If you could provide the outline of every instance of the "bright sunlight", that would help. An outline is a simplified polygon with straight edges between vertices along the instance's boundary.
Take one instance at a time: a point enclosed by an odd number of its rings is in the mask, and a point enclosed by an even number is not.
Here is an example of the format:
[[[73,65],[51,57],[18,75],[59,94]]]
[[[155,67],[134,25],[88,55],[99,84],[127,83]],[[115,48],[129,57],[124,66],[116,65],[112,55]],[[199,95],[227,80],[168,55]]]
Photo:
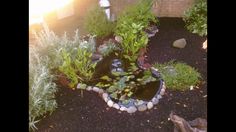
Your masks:
[[[29,0],[29,25],[36,23],[39,23],[43,21],[43,16],[48,13],[54,11],[63,7],[71,3],[74,0]]]

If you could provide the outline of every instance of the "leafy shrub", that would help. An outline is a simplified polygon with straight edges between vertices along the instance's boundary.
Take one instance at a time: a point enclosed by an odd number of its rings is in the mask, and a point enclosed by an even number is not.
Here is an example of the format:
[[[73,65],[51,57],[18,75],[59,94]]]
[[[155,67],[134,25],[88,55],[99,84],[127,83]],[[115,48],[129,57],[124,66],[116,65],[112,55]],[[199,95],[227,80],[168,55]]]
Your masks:
[[[57,106],[57,104],[55,98],[55,94],[57,90],[56,85],[53,81],[54,77],[50,72],[50,68],[49,70],[47,63],[48,65],[50,61],[47,56],[46,58],[40,57],[40,56],[36,51],[35,49],[31,48],[30,47],[29,64],[29,131],[34,130],[38,128],[34,125],[38,122],[39,122],[39,118],[48,112],[53,112]]]
[[[93,39],[93,37],[90,37],[88,41],[82,40],[80,42],[79,46],[74,48],[73,51],[71,50],[68,51],[64,50],[60,53],[62,53],[63,62],[62,65],[59,66],[59,70],[65,74],[70,81],[69,87],[74,88],[77,83],[87,81],[91,79],[95,69],[96,63],[93,63],[91,58],[92,56],[92,54],[95,50],[95,43]],[[77,54],[72,56],[72,53],[73,55],[75,50]]]
[[[78,30],[75,31],[75,35],[73,40],[69,40],[69,39],[66,34],[66,32],[63,37],[59,37],[52,31],[50,31],[47,25],[44,25],[44,26],[43,30],[37,33],[35,33],[35,37],[37,41],[35,50],[37,50],[37,52],[41,57],[45,56],[49,57],[50,62],[48,65],[50,69],[56,68],[63,63],[62,56],[61,58],[61,53],[62,49],[67,50],[65,51],[70,51],[71,55],[74,56],[76,55],[76,52],[74,52],[74,47],[78,47],[81,41],[79,37]]]
[[[194,33],[196,33],[201,36],[206,36],[207,34],[207,4],[206,0],[199,0],[194,6],[185,12],[183,20],[185,21],[187,29],[191,32]]]
[[[147,45],[148,39],[148,38],[146,34],[143,30],[149,26],[150,22],[158,23],[156,22],[158,22],[155,16],[151,11],[152,0],[142,0],[137,4],[133,6],[128,8],[118,17],[117,24],[115,31],[115,34],[121,37],[123,41],[122,41],[121,45],[123,50],[124,50],[124,57],[132,62],[134,62],[137,58],[139,49],[144,47]]]
[[[175,90],[187,90],[191,85],[193,86],[197,85],[200,81],[201,76],[200,73],[197,72],[197,70],[188,65],[187,64],[178,62],[170,61],[170,62],[162,64],[157,64],[159,63],[154,64],[154,67],[158,69],[160,72],[166,84],[167,88]]]
[[[85,21],[85,27],[89,32],[89,33],[97,36],[98,37],[105,37],[113,33],[114,27],[115,26],[114,23],[108,20],[105,13],[101,7],[97,6],[96,6],[92,8],[86,16]]]

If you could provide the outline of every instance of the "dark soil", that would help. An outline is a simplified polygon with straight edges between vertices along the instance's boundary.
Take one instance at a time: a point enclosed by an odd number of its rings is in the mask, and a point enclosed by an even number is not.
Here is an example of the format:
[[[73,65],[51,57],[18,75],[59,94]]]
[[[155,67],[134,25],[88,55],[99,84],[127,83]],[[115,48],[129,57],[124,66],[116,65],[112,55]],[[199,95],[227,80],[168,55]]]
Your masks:
[[[161,63],[169,61],[173,59],[184,62],[197,69],[201,74],[203,78],[202,84],[198,88],[194,88],[194,90],[189,90],[184,92],[167,90],[164,96],[160,101],[159,104],[152,109],[144,112],[137,112],[133,114],[129,114],[126,112],[121,112],[113,108],[109,108],[107,105],[97,93],[84,91],[82,95],[80,91],[62,87],[60,88],[57,96],[58,108],[50,115],[41,120],[37,125],[39,132],[62,132],[67,131],[71,132],[88,131],[115,131],[119,132],[128,131],[151,132],[173,132],[174,127],[171,121],[168,120],[170,112],[173,111],[178,115],[188,120],[192,120],[198,117],[207,118],[207,64],[207,52],[201,48],[206,38],[197,36],[197,35],[190,33],[184,28],[184,24],[181,19],[173,18],[161,18],[159,31],[150,41],[147,54],[149,63]],[[185,38],[187,42],[186,48],[182,49],[173,48],[172,45],[173,41],[181,38]]]

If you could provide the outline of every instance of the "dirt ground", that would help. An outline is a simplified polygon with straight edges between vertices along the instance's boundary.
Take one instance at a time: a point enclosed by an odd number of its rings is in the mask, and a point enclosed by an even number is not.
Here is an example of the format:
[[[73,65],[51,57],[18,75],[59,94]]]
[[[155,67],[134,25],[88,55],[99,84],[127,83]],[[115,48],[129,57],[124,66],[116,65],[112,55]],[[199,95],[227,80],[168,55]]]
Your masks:
[[[150,110],[143,112],[137,112],[133,114],[129,114],[126,112],[121,112],[113,108],[109,108],[107,105],[97,93],[84,91],[82,98],[81,91],[76,90],[74,91],[64,87],[60,87],[57,96],[58,107],[51,115],[44,118],[37,124],[38,130],[40,132],[62,132],[66,131],[70,132],[89,131],[95,131],[124,132],[128,131],[151,132],[173,132],[174,127],[171,121],[168,120],[170,112],[173,111],[178,115],[188,120],[192,120],[198,117],[207,119],[207,52],[201,48],[206,38],[204,37],[200,37],[187,31],[184,27],[183,21],[179,18],[160,18],[160,23],[159,32],[154,37],[150,39],[147,56],[150,63],[161,63],[169,61],[173,59],[184,62],[195,68],[201,73],[203,80],[199,88],[194,88],[194,90],[190,90],[183,92],[166,90],[165,94],[157,106]],[[182,49],[173,48],[172,45],[173,41],[181,38],[185,38],[187,42],[186,48]]]

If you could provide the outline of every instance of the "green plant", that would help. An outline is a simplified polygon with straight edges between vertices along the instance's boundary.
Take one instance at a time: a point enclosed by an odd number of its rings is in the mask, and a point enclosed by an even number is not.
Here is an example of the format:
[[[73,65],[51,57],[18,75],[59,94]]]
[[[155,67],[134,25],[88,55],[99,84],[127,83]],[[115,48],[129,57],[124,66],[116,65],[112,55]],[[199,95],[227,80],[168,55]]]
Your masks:
[[[67,53],[64,49],[62,52],[62,56],[63,60],[64,60],[62,65],[60,67],[59,65],[59,70],[66,75],[66,77],[70,80],[69,87],[74,88],[75,86],[78,82],[78,75],[77,77],[76,71],[72,64],[71,58],[69,53]]]
[[[125,58],[132,62],[136,61],[136,60],[138,56],[138,51],[146,46],[148,41],[148,37],[144,31],[144,29],[148,27],[151,21],[152,22],[156,23],[158,22],[155,16],[151,11],[152,0],[142,0],[137,4],[133,6],[128,8],[118,17],[117,24],[115,31],[115,34],[121,37],[122,41],[121,46],[124,52],[124,58]]]
[[[113,32],[115,25],[114,23],[108,20],[105,14],[105,13],[101,7],[97,6],[96,6],[92,8],[86,16],[85,21],[85,27],[89,32],[90,33],[97,36],[98,37],[105,37],[113,33]]]
[[[128,6],[118,17],[117,23],[118,27],[122,22],[129,20],[138,24],[142,24],[140,25],[144,27],[142,28],[147,28],[151,22],[157,24],[160,22],[158,20],[152,11],[153,0],[139,0],[137,3],[131,6]]]
[[[92,52],[89,50],[84,49],[80,48],[79,47],[77,54],[77,56],[74,62],[75,67],[78,71],[80,76],[81,75],[82,77],[80,78],[82,78],[86,81],[90,80],[92,77],[95,70],[95,68],[97,63],[93,63],[92,60]]]
[[[125,21],[120,25],[119,32],[117,29],[117,35],[118,35],[123,38],[121,39],[123,40],[121,44],[122,50],[123,48],[124,56],[123,54],[124,58],[125,58],[132,62],[136,61],[137,57],[138,57],[138,53],[140,49],[140,48],[144,48],[147,44],[148,42],[148,38],[144,31],[142,31],[143,26],[141,24],[131,23]]]
[[[35,124],[39,121],[42,116],[48,112],[51,113],[57,108],[57,104],[55,98],[55,94],[57,90],[56,84],[53,82],[54,76],[51,74],[47,64],[50,62],[49,58],[45,57],[40,57],[40,53],[39,55],[34,48],[30,47],[29,52],[30,52],[29,57],[29,130],[31,131],[37,129],[37,128]]]
[[[198,0],[196,4],[191,8],[187,10],[184,14],[183,21],[184,19],[187,28],[190,32],[195,33],[196,33],[201,36],[206,36],[207,34],[207,4],[206,0]]]
[[[197,85],[200,81],[201,77],[200,73],[197,72],[197,70],[188,65],[187,64],[178,62],[171,61],[163,64],[157,64],[159,63],[154,64],[154,67],[158,69],[160,71],[161,75],[164,80],[166,84],[167,88],[175,90],[187,90],[190,86],[194,86]]]

